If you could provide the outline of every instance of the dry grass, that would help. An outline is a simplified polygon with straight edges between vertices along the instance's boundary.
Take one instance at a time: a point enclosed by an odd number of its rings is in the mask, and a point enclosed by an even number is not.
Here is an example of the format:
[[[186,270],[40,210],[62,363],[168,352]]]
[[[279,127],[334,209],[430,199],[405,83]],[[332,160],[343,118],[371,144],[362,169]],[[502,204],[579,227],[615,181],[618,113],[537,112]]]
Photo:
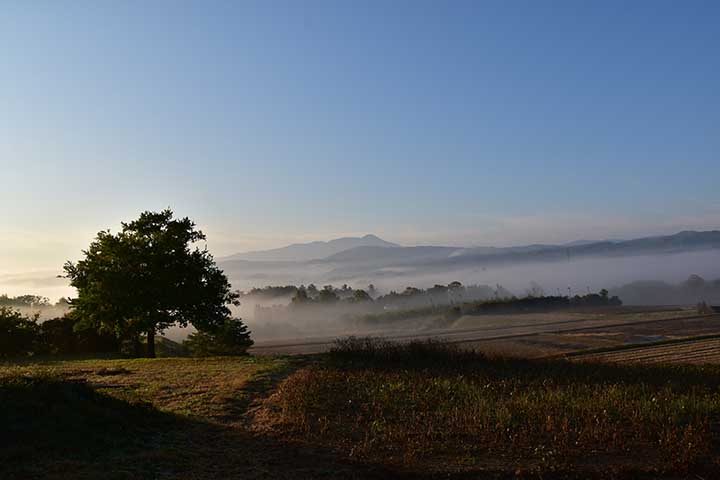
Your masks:
[[[269,371],[283,368],[283,361],[264,357],[218,357],[203,359],[176,358],[58,361],[38,363],[0,364],[0,378],[10,376],[51,376],[73,381],[86,381],[98,391],[131,403],[147,402],[160,411],[206,419],[225,418],[236,403],[243,400],[245,384]]]
[[[720,416],[720,367],[678,366],[625,366],[574,362],[490,358],[449,345],[423,342],[401,345],[376,340],[358,339],[342,342],[331,354],[309,358],[221,358],[197,359],[30,361],[0,364],[0,479],[87,479],[334,478],[377,479],[384,478],[514,478],[516,473],[533,478],[648,477],[671,474],[719,478],[717,422]]]
[[[713,433],[713,421],[720,417],[720,368],[637,368],[552,361],[490,359],[442,345],[426,344],[393,345],[363,340],[343,343],[330,356],[327,364],[310,366],[289,377],[267,403],[271,428],[337,449],[352,457],[371,459],[411,468],[426,468],[444,471],[482,469],[492,465],[510,473],[518,469],[539,472],[627,471],[636,473],[699,472],[709,470],[717,473],[719,448]]]
[[[106,360],[0,363],[0,479],[5,480],[52,479],[192,480],[224,478],[261,479],[370,478],[377,479],[387,477],[380,467],[358,465],[334,457],[325,451],[303,448],[275,438],[254,434],[249,427],[249,412],[285,374],[303,364],[303,359],[230,357],[203,359]]]

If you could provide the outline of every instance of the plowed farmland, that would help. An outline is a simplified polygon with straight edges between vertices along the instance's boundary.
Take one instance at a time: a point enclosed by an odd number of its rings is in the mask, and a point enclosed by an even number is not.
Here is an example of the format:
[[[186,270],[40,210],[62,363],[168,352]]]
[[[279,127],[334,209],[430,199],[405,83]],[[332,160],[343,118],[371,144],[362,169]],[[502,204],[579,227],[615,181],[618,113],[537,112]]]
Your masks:
[[[701,338],[670,342],[662,342],[633,348],[629,348],[579,355],[574,358],[586,361],[593,361],[646,364],[674,364],[678,363],[689,364],[720,364],[720,337],[715,336],[711,338]]]

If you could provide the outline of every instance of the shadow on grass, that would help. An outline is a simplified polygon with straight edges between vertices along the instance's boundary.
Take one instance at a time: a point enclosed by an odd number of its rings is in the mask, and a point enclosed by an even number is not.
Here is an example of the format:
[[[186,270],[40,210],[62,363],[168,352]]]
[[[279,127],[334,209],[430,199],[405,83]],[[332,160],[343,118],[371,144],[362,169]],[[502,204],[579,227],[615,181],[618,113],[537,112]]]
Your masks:
[[[260,406],[262,402],[273,389],[278,386],[281,382],[300,369],[305,367],[317,361],[309,356],[295,356],[286,358],[279,367],[264,369],[252,376],[234,396],[224,402],[225,415],[216,419],[222,422],[235,423],[239,422],[247,426],[251,420],[248,412]]]
[[[85,382],[72,382],[53,377],[17,377],[0,379],[0,479],[150,479],[281,478],[386,478],[394,476],[381,467],[356,463],[334,457],[332,453],[283,442],[219,423],[200,421],[159,411],[147,403],[131,404],[96,391]],[[257,379],[266,384],[272,379]]]
[[[159,411],[147,403],[130,403],[97,391],[87,383],[70,381],[50,376],[0,378],[0,476],[3,480],[46,479],[292,479],[340,478],[345,479],[431,479],[517,478],[516,472],[486,470],[470,472],[449,471],[442,474],[400,470],[382,465],[351,460],[331,449],[287,441],[254,432],[242,425],[198,420]],[[317,360],[309,359],[294,359],[281,368],[256,377],[245,388],[247,400],[238,401],[234,414],[245,415],[252,404],[295,370]],[[575,474],[558,472],[541,478],[582,478]],[[528,473],[520,476],[524,478],[537,478]]]

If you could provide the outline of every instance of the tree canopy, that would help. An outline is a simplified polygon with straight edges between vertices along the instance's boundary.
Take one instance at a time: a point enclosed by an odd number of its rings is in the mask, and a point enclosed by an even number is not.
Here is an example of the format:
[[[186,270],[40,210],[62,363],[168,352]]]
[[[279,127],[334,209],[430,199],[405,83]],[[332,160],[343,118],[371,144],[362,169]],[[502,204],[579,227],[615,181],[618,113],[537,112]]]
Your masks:
[[[112,330],[119,338],[136,339],[142,334],[147,334],[148,356],[154,356],[154,336],[173,325],[186,326],[191,323],[197,330],[212,331],[223,325],[230,316],[230,305],[239,305],[239,294],[231,290],[231,285],[206,248],[202,249],[192,245],[207,238],[189,218],[174,219],[171,209],[158,212],[144,212],[134,221],[122,224],[121,232],[114,234],[107,230],[99,232],[84,254],[84,258],[76,263],[68,261],[63,268],[71,284],[78,292],[78,297],[70,301],[76,315],[85,322],[99,329]]]

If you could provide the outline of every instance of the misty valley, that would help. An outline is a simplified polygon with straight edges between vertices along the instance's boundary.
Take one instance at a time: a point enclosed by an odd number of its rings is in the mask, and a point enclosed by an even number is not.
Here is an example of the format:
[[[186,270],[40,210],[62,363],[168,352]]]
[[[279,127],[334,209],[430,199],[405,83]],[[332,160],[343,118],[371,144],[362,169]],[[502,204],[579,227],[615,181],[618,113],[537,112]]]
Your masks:
[[[448,0],[183,1],[0,0],[0,480],[720,480],[720,189],[720,1],[700,0]]]

